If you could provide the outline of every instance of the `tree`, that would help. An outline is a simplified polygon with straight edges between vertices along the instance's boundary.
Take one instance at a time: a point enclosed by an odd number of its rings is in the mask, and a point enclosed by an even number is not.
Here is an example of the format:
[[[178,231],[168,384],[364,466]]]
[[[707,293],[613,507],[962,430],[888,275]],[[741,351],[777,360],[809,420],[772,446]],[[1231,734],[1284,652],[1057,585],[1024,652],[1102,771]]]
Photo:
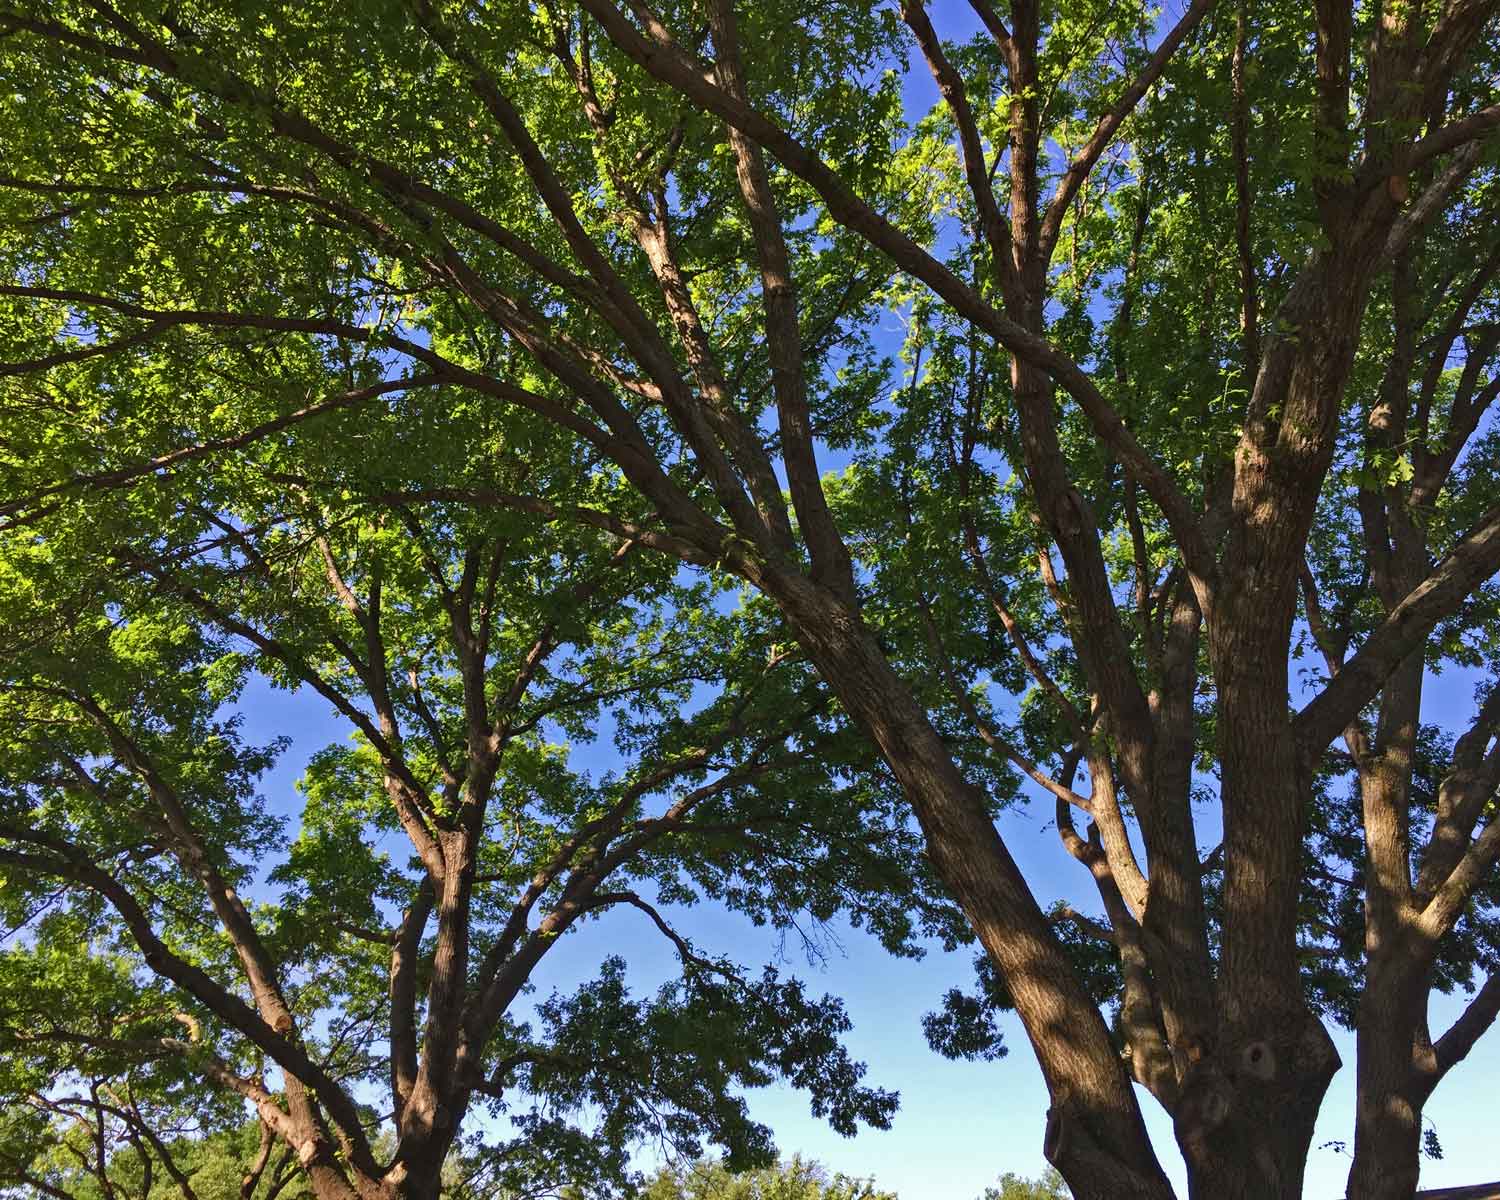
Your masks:
[[[1500,563],[1493,443],[1495,4],[1192,4],[1158,22],[1134,7],[972,1],[973,31],[942,38],[925,7],[687,1],[662,6],[371,4],[333,13],[265,5],[8,5],[8,368],[16,383],[9,516],[17,537],[57,538],[52,524],[175,470],[304,426],[355,429],[393,410],[434,426],[471,406],[513,423],[507,445],[568,440],[553,475],[493,477],[489,461],[403,460],[377,481],[294,479],[325,502],[499,508],[612,534],[676,565],[735,575],[764,598],[911,805],[933,867],[969,919],[999,999],[1017,1011],[1052,1095],[1043,1148],[1081,1199],[1170,1194],[1136,1105],[1137,1082],[1172,1114],[1194,1196],[1297,1197],[1317,1107],[1338,1064],[1325,1019],[1357,1025],[1359,1091],[1351,1196],[1406,1195],[1415,1180],[1423,1099],[1497,1015],[1492,897],[1500,839],[1492,577]],[[1089,872],[1097,903],[1043,910],[994,827],[1016,769],[1052,795],[1063,845]],[[295,359],[359,352],[366,377],[279,393],[222,362],[249,344]],[[1447,733],[1422,722],[1424,670],[1456,663],[1482,674],[1477,716]],[[892,310],[909,318],[910,386],[889,390],[868,327]],[[916,54],[942,103],[910,131],[903,128],[896,68]],[[164,403],[160,386],[230,378],[232,409]],[[1432,1038],[1427,998],[1484,978],[1460,1022]],[[1324,664],[1306,702],[1291,684],[1312,646]],[[823,478],[828,453],[858,460],[842,478]]]
[[[855,1179],[836,1173],[831,1175],[819,1165],[794,1156],[790,1161],[746,1172],[733,1173],[720,1161],[708,1160],[662,1169],[642,1193],[642,1200],[897,1200],[893,1193],[876,1190],[872,1181]]]
[[[1001,1176],[997,1187],[987,1188],[981,1200],[1069,1200],[1070,1195],[1060,1175],[1053,1169],[1049,1169],[1043,1178],[1034,1180],[1008,1172]]]
[[[634,1186],[629,1154],[644,1139],[693,1155],[711,1140],[738,1167],[773,1158],[769,1131],[749,1118],[741,1090],[787,1078],[837,1130],[888,1124],[896,1096],[868,1086],[838,1040],[848,1023],[837,1000],[811,997],[798,981],[700,954],[669,920],[670,908],[710,896],[790,934],[843,911],[901,952],[954,919],[905,864],[916,851],[891,789],[870,773],[805,658],[777,643],[765,613],[605,532],[539,525],[503,512],[381,501],[324,505],[346,471],[367,488],[410,455],[436,466],[455,438],[472,451],[491,434],[452,415],[438,428],[395,414],[362,428],[356,453],[332,452],[322,433],[272,446],[162,490],[150,483],[8,547],[0,599],[6,666],[0,680],[0,860],[8,946],[0,960],[0,1042],[6,1057],[4,1096],[51,1120],[23,1120],[8,1140],[9,1178],[33,1185],[76,1138],[69,1123],[94,1122],[93,1177],[126,1142],[180,1183],[165,1147],[175,1132],[232,1133],[252,1108],[266,1137],[244,1160],[244,1199],[285,1187],[287,1162],[316,1196],[436,1195],[453,1161],[495,1194],[542,1195],[574,1182],[607,1196]],[[316,754],[303,777],[295,837],[257,780],[284,746],[249,744],[233,706],[251,678],[322,697],[353,736]],[[576,994],[525,1002],[537,965],[577,923],[606,917],[654,925],[678,951],[684,976],[649,996],[632,995],[622,958],[611,956]],[[616,767],[587,771],[569,746],[612,728]],[[538,480],[551,467],[539,440],[515,468]],[[330,366],[328,384],[368,366]],[[253,387],[276,374],[273,346]]]
[[[78,1096],[31,1096],[27,1104],[36,1111],[7,1113],[7,1151],[0,1165],[0,1188],[8,1195],[105,1200],[127,1197],[154,1200],[235,1200],[264,1186],[263,1195],[291,1200],[312,1200],[290,1147],[277,1147],[258,1119],[202,1137],[190,1113],[156,1111],[133,1095],[123,1095],[108,1082],[92,1081]],[[45,1122],[45,1131],[23,1127],[38,1116]]]

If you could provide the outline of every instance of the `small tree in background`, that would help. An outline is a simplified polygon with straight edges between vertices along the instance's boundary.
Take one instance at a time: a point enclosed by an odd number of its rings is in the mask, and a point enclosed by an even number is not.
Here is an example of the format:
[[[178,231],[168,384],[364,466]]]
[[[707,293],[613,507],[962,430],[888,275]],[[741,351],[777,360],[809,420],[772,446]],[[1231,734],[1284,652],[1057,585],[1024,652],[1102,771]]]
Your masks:
[[[1049,1168],[1041,1178],[1034,1179],[1007,1172],[1001,1176],[997,1186],[987,1188],[980,1200],[1071,1200],[1072,1195],[1059,1172],[1054,1168]]]
[[[819,1165],[796,1156],[774,1166],[735,1174],[721,1161],[700,1161],[687,1165],[663,1169],[642,1193],[641,1200],[899,1200],[894,1193],[876,1189],[873,1180],[856,1179],[839,1173],[831,1173]]]

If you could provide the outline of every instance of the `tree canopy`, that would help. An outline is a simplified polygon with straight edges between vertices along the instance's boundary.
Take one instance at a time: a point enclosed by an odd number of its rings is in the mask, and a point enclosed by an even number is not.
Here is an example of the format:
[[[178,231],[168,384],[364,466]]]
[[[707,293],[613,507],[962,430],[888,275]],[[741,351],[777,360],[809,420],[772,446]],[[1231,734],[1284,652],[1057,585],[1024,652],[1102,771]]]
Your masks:
[[[0,1],[1,518],[0,863],[9,940],[0,970],[7,1099],[45,1142],[45,1104],[118,1096],[228,1130],[250,1106],[320,1200],[435,1195],[455,1154],[516,1189],[631,1189],[630,1147],[647,1137],[751,1166],[775,1155],[741,1089],[785,1076],[839,1129],[889,1122],[894,1102],[841,1049],[842,1009],[775,970],[705,958],[672,926],[671,907],[709,898],[788,931],[842,912],[901,954],[929,938],[980,943],[978,990],[958,982],[926,1031],[944,1053],[998,1057],[994,1010],[1015,1010],[1052,1095],[1042,1145],[1079,1200],[1172,1195],[1138,1106],[1166,1108],[1196,1197],[1298,1197],[1315,1117],[1339,1061],[1328,1027],[1357,1031],[1351,1198],[1395,1200],[1415,1188],[1425,1100],[1500,1014],[1500,590],[1497,147],[1500,8],[1493,0],[1129,5],[1080,0],[953,4],[380,0],[334,8],[263,0]],[[683,979],[638,997],[613,959],[579,992],[516,1008],[535,967],[567,928],[591,919],[650,921],[680,952]],[[279,746],[249,744],[235,715],[250,687],[319,695],[354,735],[312,759],[293,823],[257,789]],[[1026,795],[1047,797],[1069,879],[1025,880],[995,822]],[[1450,1029],[1428,1027],[1433,991],[1472,996]],[[604,767],[578,756],[591,737],[610,747]]]
[[[632,542],[403,503],[334,511],[275,467],[295,466],[282,449],[242,491],[217,459],[213,484],[179,492],[169,531],[122,495],[107,554],[129,553],[140,575],[120,589],[49,537],[6,573],[5,915],[15,938],[3,961],[7,1096],[39,1119],[63,1075],[109,1090],[195,1115],[201,1132],[238,1126],[247,1100],[312,1177],[381,1171],[372,1138],[387,1119],[400,1132],[397,1160],[440,1174],[471,1104],[514,1132],[469,1151],[514,1192],[585,1179],[597,1195],[630,1184],[629,1154],[643,1138],[695,1155],[709,1139],[738,1167],[766,1161],[775,1151],[736,1090],[785,1077],[810,1091],[814,1111],[848,1134],[859,1121],[887,1125],[896,1097],[858,1083],[863,1070],[841,1050],[842,1007],[768,968],[758,975],[696,953],[658,907],[710,898],[789,931],[843,913],[904,953],[918,934],[957,929],[946,904],[923,898],[895,796],[869,771],[806,663],[774,642],[774,627],[711,583],[682,580]],[[614,911],[653,923],[677,946],[685,976],[652,995],[634,996],[620,958],[605,959],[594,982],[523,1011],[533,969],[570,926]],[[256,782],[282,746],[247,744],[235,706],[252,675],[273,689],[309,688],[345,718],[352,740],[316,752],[300,782],[295,828]],[[618,766],[586,771],[578,750],[606,728]]]

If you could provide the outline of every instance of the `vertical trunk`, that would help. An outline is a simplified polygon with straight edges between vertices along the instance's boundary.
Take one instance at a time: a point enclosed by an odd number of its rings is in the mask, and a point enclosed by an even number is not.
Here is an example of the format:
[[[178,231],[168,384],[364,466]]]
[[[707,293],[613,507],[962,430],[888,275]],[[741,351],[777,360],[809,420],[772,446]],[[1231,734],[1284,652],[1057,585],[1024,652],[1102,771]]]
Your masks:
[[[318,1200],[370,1200],[370,1190],[353,1186],[340,1170],[326,1161],[326,1146],[318,1152],[317,1157],[310,1155],[299,1156],[302,1172],[309,1189]]]
[[[1426,972],[1372,963],[1367,975],[1357,1031],[1357,1087],[1354,1154],[1346,1191],[1350,1200],[1404,1200],[1412,1195],[1419,1178],[1422,1131],[1422,1110],[1436,1075],[1432,1072],[1433,1050],[1428,1032],[1426,998],[1430,984]]]
[[[371,1178],[357,1171],[351,1171],[349,1178],[304,1167],[304,1177],[308,1189],[317,1200],[439,1200],[442,1191],[440,1173],[435,1171],[418,1177],[399,1166],[381,1179]]]
[[[987,953],[1000,969],[1044,1074],[1051,1098],[1044,1149],[1080,1200],[1132,1197],[1165,1200],[1173,1194],[1152,1151],[1125,1067],[1099,1011],[1089,999],[991,821],[980,793],[964,778],[926,716],[854,612],[824,590],[799,577],[778,574],[762,580],[767,591],[777,599],[801,641],[856,722],[868,733],[902,786],[925,833],[929,857],[967,915]]]
[[[1389,964],[1371,963],[1361,1004],[1357,1041],[1357,1097],[1354,1157],[1346,1192],[1350,1200],[1405,1200],[1413,1195],[1419,1179],[1423,1106],[1428,1092],[1427,1074],[1416,1069],[1423,1060],[1431,1060],[1432,1048],[1427,1032],[1426,998],[1429,984],[1425,971],[1393,970]]]
[[[1340,401],[1349,376],[1371,275],[1383,235],[1356,231],[1307,266],[1280,309],[1277,334],[1267,340],[1236,455],[1231,507],[1207,637],[1219,703],[1217,719],[1226,865],[1216,1030],[1189,1070],[1175,1128],[1189,1165],[1193,1196],[1298,1198],[1318,1108],[1340,1060],[1326,1030],[1305,1001],[1298,957],[1298,901],[1309,778],[1289,717],[1289,649],[1297,601],[1297,581],[1318,495],[1332,458]]]
[[[1184,1154],[1188,1156],[1189,1200],[1302,1200],[1304,1167],[1310,1147],[1317,1112],[1332,1069],[1305,1100],[1288,1109],[1278,1109],[1273,1105],[1259,1106],[1251,1117],[1249,1106],[1241,1104],[1237,1120],[1217,1132],[1211,1147],[1183,1145]]]
[[[1183,581],[1172,607],[1165,640],[1152,752],[1152,777],[1148,796],[1137,799],[1136,808],[1145,835],[1151,898],[1142,924],[1150,945],[1158,948],[1152,962],[1168,1038],[1179,1048],[1211,1029],[1214,1021],[1213,972],[1191,796],[1197,718],[1194,709],[1201,616],[1190,583]],[[1186,1070],[1185,1054],[1174,1055],[1179,1076]]]
[[[1414,929],[1419,905],[1413,892],[1410,817],[1411,784],[1420,720],[1425,655],[1420,649],[1401,662],[1382,689],[1374,748],[1359,725],[1345,734],[1358,765],[1366,857],[1365,884],[1365,987],[1359,1010],[1355,1147],[1347,1195],[1375,1200],[1408,1196],[1415,1190],[1420,1170],[1421,1109],[1430,1085],[1420,1066],[1433,1061],[1426,1011],[1431,946]],[[1429,558],[1424,525],[1408,509],[1410,494],[1398,486],[1361,489],[1359,508],[1369,570],[1387,615],[1427,575]],[[1410,384],[1422,316],[1416,309],[1414,249],[1396,258],[1391,281],[1395,327],[1393,348],[1377,400],[1365,423],[1367,462],[1379,450],[1400,452],[1410,426]]]
[[[393,1194],[396,1200],[439,1200],[442,1194],[441,1168],[426,1174],[421,1180],[409,1180]]]
[[[402,1196],[436,1196],[443,1163],[464,1115],[468,1093],[459,1086],[458,1070],[468,992],[470,907],[474,872],[473,839],[465,830],[446,830],[437,835],[446,873],[434,886],[437,930],[428,989],[426,1029],[416,1079],[402,1109],[397,1150],[405,1172],[395,1186]]]
[[[1246,586],[1221,592],[1210,638],[1219,698],[1218,726],[1224,815],[1225,915],[1218,989],[1218,1026],[1209,1042],[1188,1049],[1190,1064],[1174,1128],[1188,1164],[1193,1197],[1297,1200],[1302,1194],[1303,1172],[1320,1103],[1340,1060],[1327,1033],[1304,999],[1297,956],[1298,897],[1306,789],[1288,714],[1288,644],[1294,600],[1294,574],[1261,570],[1267,559],[1251,555]]]

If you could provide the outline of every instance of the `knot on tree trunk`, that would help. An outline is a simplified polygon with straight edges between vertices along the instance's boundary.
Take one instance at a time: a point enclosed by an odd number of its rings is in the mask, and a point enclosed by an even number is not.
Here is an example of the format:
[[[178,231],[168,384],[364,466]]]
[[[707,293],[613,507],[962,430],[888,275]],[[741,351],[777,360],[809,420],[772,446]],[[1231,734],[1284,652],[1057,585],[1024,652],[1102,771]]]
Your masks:
[[[1268,1082],[1275,1078],[1277,1059],[1274,1051],[1268,1042],[1258,1039],[1245,1045],[1240,1054],[1241,1066],[1245,1074],[1262,1082]]]
[[[1174,1131],[1194,1181],[1193,1195],[1290,1197],[1299,1194],[1304,1163],[1321,1099],[1340,1059],[1320,1020],[1305,1010],[1258,1021],[1254,1027],[1223,1028],[1214,1043],[1199,1040],[1196,1054],[1188,1053],[1181,1098],[1174,1114]]]

